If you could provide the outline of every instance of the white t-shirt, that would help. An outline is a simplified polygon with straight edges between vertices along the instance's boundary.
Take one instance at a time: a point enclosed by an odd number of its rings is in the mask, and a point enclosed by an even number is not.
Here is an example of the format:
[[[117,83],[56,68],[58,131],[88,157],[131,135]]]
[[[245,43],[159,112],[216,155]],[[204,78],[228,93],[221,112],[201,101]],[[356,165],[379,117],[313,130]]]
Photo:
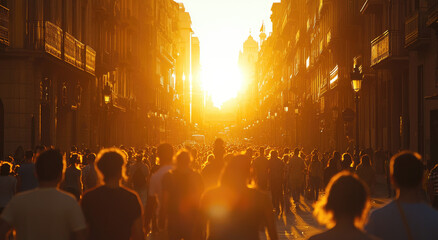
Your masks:
[[[66,240],[71,238],[71,233],[82,230],[86,228],[86,223],[80,207],[72,195],[66,193],[54,188],[38,188],[36,189],[20,193],[13,197],[2,213],[1,218],[14,227],[17,233],[17,240],[38,240],[42,239],[49,240]]]
[[[0,208],[4,208],[13,196],[15,193],[17,180],[16,179],[14,176],[0,176]]]

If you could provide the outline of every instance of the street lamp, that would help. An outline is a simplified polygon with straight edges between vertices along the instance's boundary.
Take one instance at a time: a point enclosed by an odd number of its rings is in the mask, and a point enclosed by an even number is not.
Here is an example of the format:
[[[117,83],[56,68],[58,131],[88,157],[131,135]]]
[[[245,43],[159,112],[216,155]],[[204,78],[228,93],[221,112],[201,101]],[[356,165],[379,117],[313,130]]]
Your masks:
[[[105,104],[109,104],[111,102],[112,92],[110,87],[107,82],[107,84],[104,87],[103,91],[104,101]]]
[[[350,73],[352,88],[354,90],[355,94],[356,114],[356,134],[355,149],[355,153],[356,157],[359,157],[359,92],[361,89],[363,78],[361,73],[357,65],[355,65],[352,73]]]

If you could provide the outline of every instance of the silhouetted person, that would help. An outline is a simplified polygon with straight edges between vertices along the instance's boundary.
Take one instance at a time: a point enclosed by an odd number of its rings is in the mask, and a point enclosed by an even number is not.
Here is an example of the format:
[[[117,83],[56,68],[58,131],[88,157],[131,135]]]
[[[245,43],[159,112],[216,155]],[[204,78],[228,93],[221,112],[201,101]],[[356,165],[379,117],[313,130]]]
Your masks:
[[[259,156],[253,160],[252,165],[252,166],[254,173],[254,180],[257,187],[259,189],[263,191],[267,191],[268,189],[268,180],[269,162],[267,158],[265,156],[265,151],[264,147],[260,147],[259,150]]]
[[[157,154],[159,161],[159,166],[157,170],[151,175],[148,193],[148,198],[146,206],[145,217],[145,221],[146,231],[149,232],[149,222],[152,222],[152,231],[156,232],[164,228],[164,223],[165,217],[160,206],[162,203],[162,180],[164,176],[168,173],[174,168],[172,164],[173,154],[173,147],[169,144],[165,143],[159,145],[157,149]]]
[[[390,174],[392,183],[396,191],[396,199],[385,206],[372,212],[365,229],[370,233],[384,240],[396,239],[400,240],[417,239],[437,239],[438,233],[438,212],[424,202],[421,190],[424,173],[424,167],[421,161],[421,157],[418,153],[407,151],[403,151],[391,157],[390,164]]]
[[[125,176],[126,159],[124,154],[119,149],[113,148],[103,150],[98,154],[96,162],[97,169],[101,174],[104,185],[95,188],[85,193],[81,202],[82,208],[89,227],[89,239],[96,240],[128,240],[130,239],[135,240],[144,239],[142,216],[142,208],[137,194],[120,185],[121,181]]]
[[[72,238],[77,239],[85,239],[86,227],[86,223],[82,212],[79,205],[72,195],[56,189],[63,176],[63,158],[59,151],[55,150],[48,150],[41,153],[37,158],[35,166],[39,187],[35,189],[21,193],[13,197],[4,210],[0,218],[0,239],[4,239],[7,232],[13,227],[16,231],[17,240],[37,239],[52,240],[68,240]]]
[[[349,153],[345,153],[342,155],[341,168],[343,170],[352,171],[354,170],[352,166],[353,165],[353,161],[351,155]]]
[[[215,157],[213,162],[207,164],[203,170],[202,175],[206,189],[217,186],[220,174],[221,173],[224,166],[225,145],[225,143],[221,138],[217,138],[214,143],[214,148],[213,153]]]
[[[320,189],[323,176],[323,169],[322,164],[319,160],[317,154],[316,154],[312,156],[312,159],[309,165],[309,185],[311,193],[312,200],[316,201],[317,200],[318,200],[319,193],[319,189]]]
[[[66,168],[65,173],[64,180],[61,185],[61,189],[68,192],[72,194],[76,197],[77,200],[79,200],[82,193],[81,171],[77,168],[76,164],[80,163],[79,162],[79,156],[76,154],[72,154],[69,159],[68,163],[68,167]]]
[[[86,157],[87,164],[82,170],[81,178],[83,185],[83,192],[87,191],[97,186],[98,182],[98,175],[95,167],[95,163],[96,155],[93,153],[89,153]]]
[[[201,203],[202,218],[201,225],[207,227],[203,229],[208,229],[207,235],[207,239],[216,240],[226,240],[259,239],[259,228],[265,224],[267,228],[270,240],[274,240],[278,239],[276,229],[275,220],[272,211],[272,206],[268,196],[258,190],[254,189],[248,188],[247,184],[249,179],[250,167],[250,160],[247,156],[241,155],[237,155],[230,160],[225,168],[221,177],[220,186],[207,191],[202,198]]]
[[[361,179],[366,183],[372,193],[376,180],[376,176],[375,171],[371,165],[370,159],[368,155],[363,155],[361,158],[360,163],[357,167],[355,172],[359,177]]]
[[[36,178],[35,171],[35,164],[33,163],[33,159],[34,155],[32,151],[26,151],[25,154],[24,162],[20,165],[20,167],[18,171],[18,191],[21,191],[20,192],[29,190],[34,189],[38,186],[38,182]]]
[[[145,208],[146,204],[148,195],[148,186],[147,186],[149,175],[149,171],[150,173],[148,166],[144,163],[143,162],[143,158],[141,155],[137,155],[136,157],[135,155],[135,161],[129,168],[129,172],[128,176],[129,176],[128,182],[130,187],[139,195],[142,204]]]
[[[339,172],[337,167],[336,162],[332,157],[328,162],[328,166],[324,169],[324,185],[327,186],[333,176],[337,174]]]
[[[283,186],[284,168],[284,164],[282,160],[278,158],[278,153],[276,150],[272,150],[270,154],[269,165],[269,175],[270,187],[272,198],[273,207],[277,214],[280,214],[283,210],[284,212],[283,199]]]
[[[318,201],[315,208],[314,213],[320,223],[326,224],[329,230],[311,237],[309,240],[333,240],[344,239],[367,240],[376,239],[361,230],[370,206],[369,194],[367,188],[357,176],[347,171],[344,171],[334,176],[328,185],[326,191],[327,194]]]
[[[296,206],[298,204],[300,200],[300,196],[303,190],[305,182],[304,183],[305,176],[305,172],[306,166],[304,160],[299,156],[300,152],[299,148],[295,148],[293,156],[290,158],[289,163],[288,170],[289,174],[288,178],[289,180],[289,184],[292,192],[292,196],[295,204]]]
[[[190,164],[192,160],[189,152],[185,150],[180,150],[176,156],[176,168],[164,176],[163,181],[163,206],[168,222],[168,235],[170,240],[176,240],[183,239],[188,240],[194,238],[195,229],[196,225],[196,221],[199,217],[199,204],[201,195],[204,189],[201,175],[190,168]]]

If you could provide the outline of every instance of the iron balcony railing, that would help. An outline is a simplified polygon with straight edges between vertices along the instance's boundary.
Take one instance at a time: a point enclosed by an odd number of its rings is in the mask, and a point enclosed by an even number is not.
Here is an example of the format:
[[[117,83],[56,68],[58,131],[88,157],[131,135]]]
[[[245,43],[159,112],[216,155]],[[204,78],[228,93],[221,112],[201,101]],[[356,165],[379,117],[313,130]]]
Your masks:
[[[404,41],[403,37],[404,37],[400,31],[392,30],[386,30],[385,32],[376,38],[371,42],[371,66],[373,67],[385,60],[391,59],[398,60],[402,60],[404,52]]]
[[[0,44],[9,45],[9,9],[1,5],[0,6]]]
[[[405,47],[408,48],[413,47],[418,44],[422,40],[429,38],[428,29],[426,25],[426,14],[423,13],[425,12],[420,11],[416,11],[413,15],[406,19],[405,24]]]
[[[62,29],[56,25],[48,21],[34,21],[29,23],[29,27],[27,39],[28,44],[28,48],[43,51],[72,65],[80,69],[88,72],[94,74],[95,68],[96,53],[93,49],[79,41],[70,34],[62,31]]]

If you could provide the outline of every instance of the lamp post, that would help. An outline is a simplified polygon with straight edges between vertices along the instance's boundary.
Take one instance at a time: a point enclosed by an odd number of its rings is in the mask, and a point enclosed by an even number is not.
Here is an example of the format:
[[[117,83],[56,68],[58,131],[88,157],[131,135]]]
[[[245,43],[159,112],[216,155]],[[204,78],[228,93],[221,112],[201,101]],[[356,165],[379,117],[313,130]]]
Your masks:
[[[355,154],[358,159],[359,155],[359,92],[361,89],[362,83],[362,79],[363,81],[362,75],[357,65],[355,65],[352,73],[350,73],[352,88],[354,90],[355,94],[356,114],[356,133],[355,150]]]
[[[105,84],[103,91],[104,101],[104,102],[107,106],[111,101],[112,95],[111,87],[107,84],[109,83]]]

